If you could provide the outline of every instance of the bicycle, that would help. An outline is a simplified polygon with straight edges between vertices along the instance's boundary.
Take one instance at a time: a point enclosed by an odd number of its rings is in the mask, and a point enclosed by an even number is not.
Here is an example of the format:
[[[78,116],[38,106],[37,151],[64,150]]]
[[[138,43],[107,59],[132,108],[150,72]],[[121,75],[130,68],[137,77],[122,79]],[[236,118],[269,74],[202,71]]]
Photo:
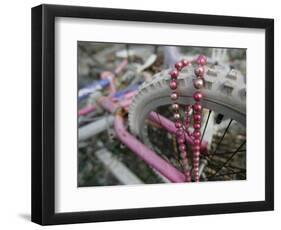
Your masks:
[[[183,165],[176,141],[176,134],[177,130],[173,121],[173,114],[171,109],[170,88],[170,75],[171,69],[166,69],[158,73],[135,88],[121,91],[106,97],[99,95],[96,102],[101,108],[114,116],[103,130],[107,129],[113,125],[115,133],[119,140],[153,169],[162,175],[167,181],[174,182],[187,182],[186,177],[183,172]],[[239,71],[229,67],[224,64],[220,64],[211,60],[207,64],[204,78],[205,86],[202,90],[204,94],[204,100],[202,100],[203,111],[202,112],[203,120],[201,130],[201,134],[200,161],[198,169],[198,173],[201,181],[234,180],[246,179],[246,79]],[[183,106],[192,104],[195,90],[193,86],[194,74],[194,67],[190,65],[190,68],[183,68],[178,77],[180,114]],[[193,142],[192,137],[186,135],[186,148],[188,153],[187,158],[192,159],[192,150],[190,146]],[[226,138],[230,142],[234,140],[233,146],[225,145]],[[199,181],[192,176],[188,182],[194,181]],[[131,95],[127,97],[116,97],[116,95]],[[192,172],[193,168],[190,164],[187,169]],[[127,120],[128,119],[129,131],[126,126]],[[192,133],[192,128],[189,128],[188,132]],[[82,115],[88,114],[86,110]],[[232,160],[236,158],[235,162]]]

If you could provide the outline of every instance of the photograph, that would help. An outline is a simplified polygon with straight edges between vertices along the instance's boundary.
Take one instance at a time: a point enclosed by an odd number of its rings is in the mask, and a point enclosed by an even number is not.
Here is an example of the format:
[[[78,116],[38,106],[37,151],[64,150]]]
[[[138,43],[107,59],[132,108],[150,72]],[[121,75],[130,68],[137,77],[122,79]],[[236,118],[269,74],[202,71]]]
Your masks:
[[[247,180],[246,116],[247,49],[238,47],[206,47],[148,44],[115,43],[88,41],[77,41],[77,149],[77,161],[78,165],[77,180],[77,187],[156,184],[167,183],[190,183]]]
[[[200,13],[163,11],[159,8],[147,10],[82,6],[53,5],[43,4],[32,8],[31,58],[32,124],[31,186],[32,200],[31,221],[43,225],[67,224],[95,222],[210,215],[270,211],[274,210],[274,20],[270,17],[237,16],[220,14],[216,15]]]

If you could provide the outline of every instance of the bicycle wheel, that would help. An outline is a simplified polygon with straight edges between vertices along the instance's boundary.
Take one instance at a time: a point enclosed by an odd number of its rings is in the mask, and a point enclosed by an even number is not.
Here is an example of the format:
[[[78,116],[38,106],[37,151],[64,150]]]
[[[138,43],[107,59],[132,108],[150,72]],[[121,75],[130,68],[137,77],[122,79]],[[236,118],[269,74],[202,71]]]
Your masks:
[[[205,99],[201,102],[204,108],[205,122],[202,126],[204,139],[204,134],[210,122],[210,116],[214,119],[217,127],[216,132],[212,134],[209,145],[208,153],[201,156],[201,180],[223,180],[246,179],[246,149],[245,151],[246,140],[246,79],[239,71],[220,65],[210,65],[206,67],[205,83],[205,87],[202,91]],[[169,82],[170,81],[169,70],[165,70],[155,75],[151,81],[143,83],[133,101],[129,110],[129,126],[132,133],[139,137],[147,144],[157,152],[170,161],[177,167],[181,167],[180,162],[177,158],[173,137],[158,126],[152,125],[147,119],[149,114],[153,111],[168,118],[172,117],[169,107],[171,104]],[[194,92],[192,81],[195,77],[193,68],[189,67],[184,69],[178,77],[179,85],[179,103],[182,105],[192,104],[193,100],[192,96]],[[234,137],[235,145],[224,145],[229,136]],[[153,141],[153,137],[157,137],[158,142]],[[159,146],[159,140],[165,145]],[[230,131],[232,127],[237,132]],[[237,161],[242,163],[236,164]]]

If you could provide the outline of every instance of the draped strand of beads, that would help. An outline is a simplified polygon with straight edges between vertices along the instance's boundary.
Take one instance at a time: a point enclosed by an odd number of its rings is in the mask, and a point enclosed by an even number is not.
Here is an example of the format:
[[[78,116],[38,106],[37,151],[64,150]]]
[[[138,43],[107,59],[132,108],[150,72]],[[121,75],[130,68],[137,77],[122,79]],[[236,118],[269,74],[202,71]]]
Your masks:
[[[186,133],[190,136],[189,128],[191,119],[192,111],[192,106],[190,105],[186,105],[185,108],[185,127]]]
[[[192,148],[193,164],[193,177],[196,182],[200,181],[199,180],[199,163],[200,157],[201,135],[200,128],[201,130],[201,117],[202,109],[201,101],[203,97],[201,90],[204,86],[204,81],[205,65],[207,61],[206,56],[201,55],[195,60],[198,66],[195,70],[196,79],[193,80],[193,85],[196,90],[193,95],[195,102],[192,106],[187,104],[184,109],[185,115],[185,119],[181,119],[180,108],[178,101],[179,97],[178,86],[178,77],[180,72],[183,68],[188,67],[191,63],[186,60],[183,60],[175,64],[175,68],[170,73],[171,80],[170,81],[170,88],[172,91],[171,95],[173,115],[175,122],[177,142],[178,142],[181,155],[182,162],[184,174],[187,182],[191,182],[191,172],[190,172],[186,146],[186,135],[190,135],[189,130],[188,132],[191,121],[191,116],[193,116],[193,126],[194,130],[192,134],[193,142]],[[181,121],[184,120],[184,123]]]
[[[175,65],[175,69],[170,72],[171,79],[170,82],[170,87],[172,91],[171,95],[171,99],[173,102],[172,106],[174,121],[175,119],[176,135],[177,141],[179,145],[180,153],[181,156],[184,174],[187,182],[191,182],[191,176],[189,168],[189,164],[187,156],[186,144],[185,131],[182,121],[180,111],[180,107],[178,103],[179,94],[177,91],[178,87],[178,83],[177,78],[178,80],[179,72],[185,67],[186,67],[190,64],[187,60],[183,60],[181,61],[176,63]]]
[[[194,98],[195,102],[193,105],[193,126],[194,130],[193,135],[193,144],[192,148],[193,158],[193,176],[195,181],[198,182],[200,178],[199,171],[200,152],[201,142],[201,131],[202,110],[202,106],[201,102],[203,98],[203,94],[202,94],[201,90],[204,86],[204,81],[205,67],[207,60],[205,56],[201,55],[196,60],[198,66],[195,70],[196,79],[194,79],[193,84],[193,85],[196,90],[193,95],[193,100]]]

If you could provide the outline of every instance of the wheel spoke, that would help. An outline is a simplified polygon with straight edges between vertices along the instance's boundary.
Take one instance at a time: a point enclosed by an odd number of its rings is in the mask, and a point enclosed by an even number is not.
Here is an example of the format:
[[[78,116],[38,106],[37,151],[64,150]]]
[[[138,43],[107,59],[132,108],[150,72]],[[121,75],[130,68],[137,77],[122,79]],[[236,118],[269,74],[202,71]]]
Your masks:
[[[161,128],[163,128],[163,125],[160,118],[158,110],[158,106],[156,109],[156,113],[158,121],[158,123],[159,123]]]
[[[232,154],[224,163],[217,171],[216,169],[216,172],[212,175],[211,175],[210,179],[211,178],[217,175],[220,170],[221,172],[222,168],[223,168],[228,164],[239,151],[244,145],[246,142],[247,141],[243,141],[243,142],[237,149],[237,150],[232,153]]]
[[[233,152],[224,152],[220,153],[217,153],[209,154],[213,156],[214,155],[218,156],[223,155],[233,154]],[[247,151],[246,150],[239,150],[238,153],[242,153]]]
[[[174,156],[178,165],[180,165],[180,167],[183,171],[183,166],[181,161],[180,160],[180,154],[177,148],[177,143],[176,139],[175,134],[172,134],[173,150],[174,150],[173,153]],[[158,121],[157,121],[160,127],[160,128],[165,130],[165,128],[161,120],[160,116],[166,118],[166,117],[160,114],[159,107],[157,107],[155,111],[157,118]],[[154,146],[153,149],[155,150]]]
[[[212,110],[209,110],[208,116],[206,122],[204,126],[204,128],[200,143],[202,142],[206,129],[209,121],[210,116],[212,112]]]
[[[224,176],[228,176],[238,174],[245,174],[245,171],[243,170],[241,170],[237,172],[232,172],[224,173],[216,175],[217,177]]]
[[[215,151],[210,155],[216,154],[216,152],[219,148],[219,147],[223,140],[231,124],[233,120],[234,119],[231,119],[226,128],[223,134],[223,135],[217,145]]]

